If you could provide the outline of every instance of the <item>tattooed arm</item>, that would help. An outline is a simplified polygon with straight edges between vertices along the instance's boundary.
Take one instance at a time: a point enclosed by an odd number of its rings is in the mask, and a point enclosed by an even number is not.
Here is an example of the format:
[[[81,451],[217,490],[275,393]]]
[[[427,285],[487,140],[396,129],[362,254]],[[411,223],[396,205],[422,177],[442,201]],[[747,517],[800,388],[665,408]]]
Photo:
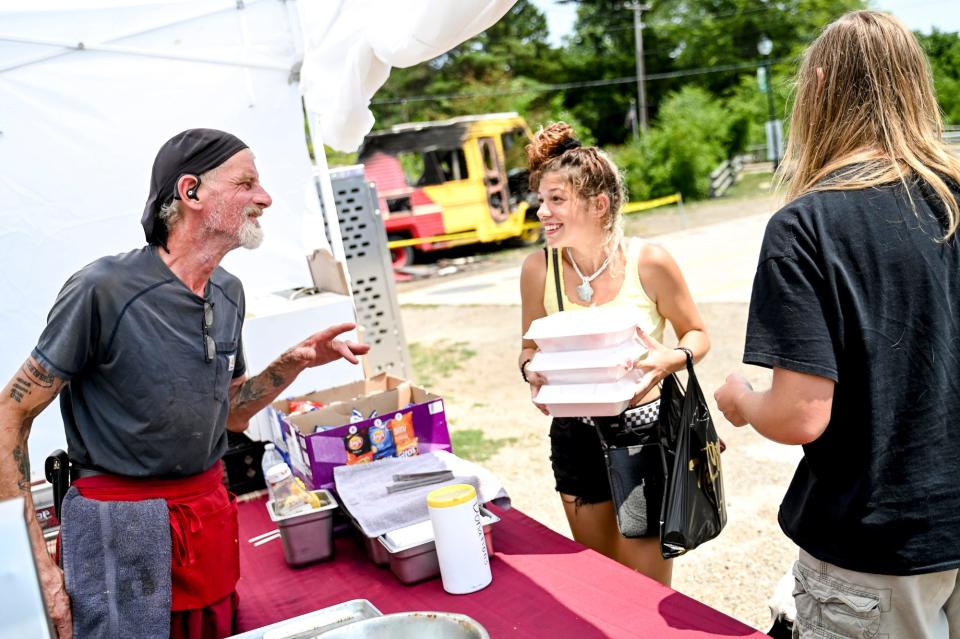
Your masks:
[[[24,498],[26,519],[46,599],[48,610],[60,637],[72,637],[72,631],[69,600],[66,594],[62,572],[47,553],[43,535],[36,518],[35,509],[30,490],[30,467],[27,443],[33,419],[54,400],[65,382],[47,372],[34,358],[30,357],[4,388],[0,397],[0,499],[19,496]]]
[[[358,364],[357,356],[368,352],[369,346],[337,339],[340,334],[355,329],[355,324],[345,323],[330,327],[313,335],[284,353],[257,376],[248,379],[244,376],[233,381],[230,388],[231,397],[230,412],[227,423],[227,429],[237,432],[245,430],[251,417],[275,399],[283,389],[290,385],[300,373],[307,368],[318,366],[343,358],[353,364]]]

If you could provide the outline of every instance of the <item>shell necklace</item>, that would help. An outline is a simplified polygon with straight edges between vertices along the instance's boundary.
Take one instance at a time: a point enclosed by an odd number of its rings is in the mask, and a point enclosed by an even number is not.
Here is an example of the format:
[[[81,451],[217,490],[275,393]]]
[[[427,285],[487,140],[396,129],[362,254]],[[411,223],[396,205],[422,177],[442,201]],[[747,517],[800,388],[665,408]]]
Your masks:
[[[567,249],[567,256],[576,273],[581,278],[581,283],[576,288],[577,294],[581,301],[589,303],[592,299],[594,291],[590,283],[602,273],[609,265],[612,258],[616,252],[619,245],[619,238],[618,238],[609,254],[599,268],[591,276],[586,276],[582,273],[574,259],[571,251],[569,247]]]

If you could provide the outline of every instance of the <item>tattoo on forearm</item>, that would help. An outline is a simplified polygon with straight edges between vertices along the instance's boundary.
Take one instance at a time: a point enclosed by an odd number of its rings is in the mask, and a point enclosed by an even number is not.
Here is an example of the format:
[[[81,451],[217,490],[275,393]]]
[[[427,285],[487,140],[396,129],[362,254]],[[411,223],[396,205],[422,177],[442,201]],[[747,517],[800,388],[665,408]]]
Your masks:
[[[235,407],[251,401],[255,401],[260,399],[265,395],[263,389],[259,388],[255,377],[243,383],[240,388],[234,400],[233,405]]]
[[[18,480],[18,489],[25,491],[30,491],[30,468],[29,455],[25,445],[23,446],[19,445],[14,448],[13,453],[14,460],[16,461],[20,477]]]
[[[28,361],[21,369],[30,380],[39,387],[44,388],[48,388],[52,387],[55,380],[54,376],[39,368]]]
[[[269,377],[274,388],[280,388],[286,385],[285,379],[280,374],[275,371],[268,371]]]
[[[246,404],[253,402],[258,402],[276,397],[278,390],[286,386],[288,382],[284,376],[271,367],[259,375],[244,382],[236,392],[231,403],[231,410],[243,410]]]

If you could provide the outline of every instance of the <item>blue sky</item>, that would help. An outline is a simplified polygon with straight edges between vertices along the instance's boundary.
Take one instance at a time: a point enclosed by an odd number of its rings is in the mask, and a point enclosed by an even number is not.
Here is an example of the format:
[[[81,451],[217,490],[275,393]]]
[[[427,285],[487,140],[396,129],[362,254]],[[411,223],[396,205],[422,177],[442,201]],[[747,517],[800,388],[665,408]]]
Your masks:
[[[873,5],[877,9],[893,13],[906,23],[911,29],[929,32],[933,26],[942,31],[960,32],[960,11],[954,8],[957,0],[874,0]],[[575,21],[576,4],[561,4],[553,0],[531,0],[546,14],[551,42],[558,45],[562,37],[570,32]],[[624,23],[630,19],[630,13],[624,10]]]

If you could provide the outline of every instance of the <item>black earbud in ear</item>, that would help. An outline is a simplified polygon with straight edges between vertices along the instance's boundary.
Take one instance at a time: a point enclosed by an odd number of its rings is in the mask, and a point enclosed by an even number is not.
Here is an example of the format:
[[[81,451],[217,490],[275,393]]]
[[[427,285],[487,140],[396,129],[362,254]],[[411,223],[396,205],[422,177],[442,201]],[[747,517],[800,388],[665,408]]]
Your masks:
[[[193,176],[196,180],[196,184],[187,190],[186,194],[189,199],[199,200],[197,192],[201,183],[199,176]]]

